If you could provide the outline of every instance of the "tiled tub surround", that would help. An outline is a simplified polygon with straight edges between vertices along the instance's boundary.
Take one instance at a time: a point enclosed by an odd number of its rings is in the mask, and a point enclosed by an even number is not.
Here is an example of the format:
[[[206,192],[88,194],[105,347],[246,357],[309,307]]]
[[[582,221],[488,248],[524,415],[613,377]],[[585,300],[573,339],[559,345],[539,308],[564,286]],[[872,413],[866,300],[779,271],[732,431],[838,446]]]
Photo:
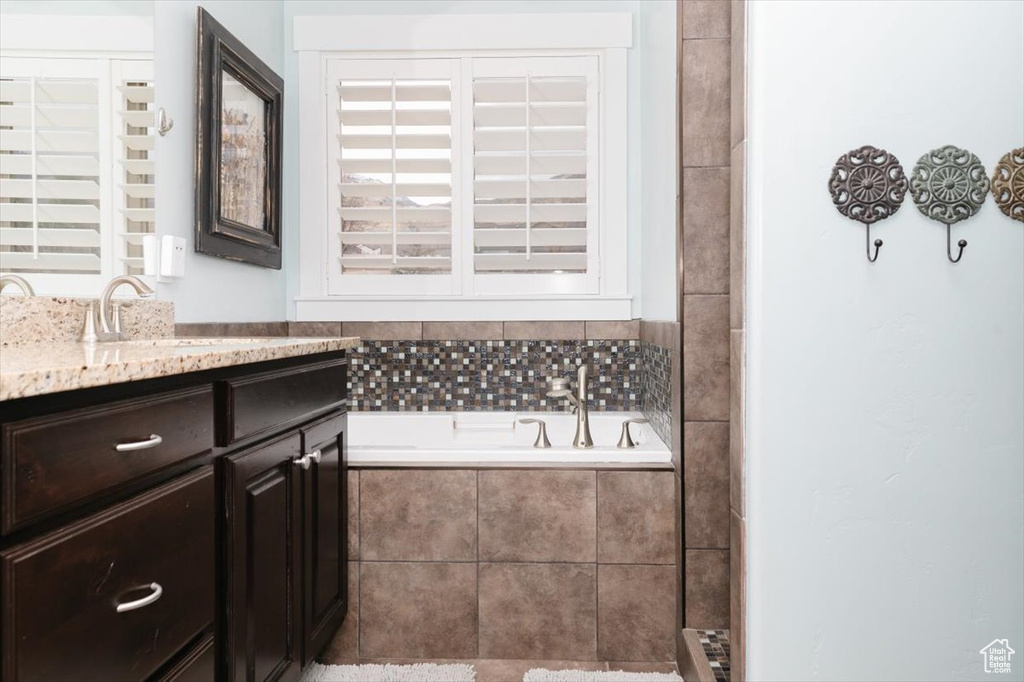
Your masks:
[[[366,469],[349,471],[350,612],[344,626],[322,657],[325,662],[395,658],[675,661],[676,565],[673,472],[529,469]]]
[[[640,344],[640,362],[641,371],[640,386],[640,405],[645,417],[649,419],[653,428],[663,442],[671,446],[673,421],[672,414],[672,353],[670,349],[645,341]]]
[[[546,398],[548,380],[553,376],[570,376],[575,390],[575,372],[584,361],[590,369],[589,405],[592,410],[630,411],[640,407],[640,343],[634,340],[427,340],[423,341],[366,341],[352,352],[349,379],[350,408],[355,411],[449,410],[501,410],[560,411],[566,409],[566,400]]]
[[[343,334],[363,338],[363,345],[351,352],[350,389],[352,411],[457,410],[565,410],[565,402],[546,399],[546,380],[554,374],[569,375],[575,385],[575,363],[587,357],[591,372],[591,410],[640,410],[650,419],[661,440],[670,445],[681,436],[677,404],[673,403],[673,372],[678,372],[678,324],[620,321],[504,322],[363,322],[178,323],[177,336],[241,336],[250,335],[335,336]]]

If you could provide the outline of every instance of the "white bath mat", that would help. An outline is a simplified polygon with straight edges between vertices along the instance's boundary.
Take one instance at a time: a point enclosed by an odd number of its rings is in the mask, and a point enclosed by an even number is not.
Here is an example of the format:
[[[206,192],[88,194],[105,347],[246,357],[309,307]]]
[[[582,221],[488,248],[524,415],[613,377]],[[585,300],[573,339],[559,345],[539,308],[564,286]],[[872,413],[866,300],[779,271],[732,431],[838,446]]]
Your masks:
[[[376,664],[346,665],[327,665],[312,663],[303,673],[301,682],[475,682],[475,670],[472,665],[460,664],[435,664],[425,663],[408,665]]]
[[[536,668],[528,671],[524,676],[523,682],[682,682],[682,678],[677,673],[662,673],[611,671],[553,670]]]

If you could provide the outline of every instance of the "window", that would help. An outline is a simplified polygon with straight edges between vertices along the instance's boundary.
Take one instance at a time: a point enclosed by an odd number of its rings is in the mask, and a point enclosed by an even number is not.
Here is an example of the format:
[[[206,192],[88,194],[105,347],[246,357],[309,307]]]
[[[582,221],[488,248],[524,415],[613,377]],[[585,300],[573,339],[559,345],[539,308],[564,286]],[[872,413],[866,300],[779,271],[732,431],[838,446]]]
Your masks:
[[[334,111],[328,137],[335,158],[329,169],[336,170],[331,214],[338,250],[337,262],[331,264],[331,292],[384,291],[414,293],[418,291],[449,292],[453,291],[453,241],[458,233],[459,217],[453,205],[453,159],[452,92],[454,60],[331,61],[328,70],[329,93]]]
[[[154,231],[153,91],[152,60],[67,58],[6,57],[0,63],[0,269],[6,272],[31,273],[38,289],[92,295],[101,283],[117,274],[142,273],[142,237]]]
[[[305,48],[342,43],[358,34],[372,35],[374,18],[345,17],[343,25],[322,17],[296,18],[296,48],[300,53],[300,291],[296,306],[299,319],[545,319],[573,315],[617,319],[630,316],[626,290],[625,57],[623,49],[506,49],[520,23],[522,32],[535,25],[496,17],[476,26],[479,17],[459,17],[430,39],[448,49],[345,53]],[[576,35],[590,30],[586,22],[559,17],[569,25],[560,28]],[[404,28],[392,24],[388,36],[406,36]],[[494,49],[481,49],[479,43],[494,39]],[[566,44],[563,34],[544,38]],[[451,51],[462,43],[473,49]]]
[[[597,237],[600,225],[597,207],[598,147],[597,57],[555,57],[534,59],[475,59],[472,66],[473,130],[473,272],[477,291],[488,293],[560,291],[597,294]]]

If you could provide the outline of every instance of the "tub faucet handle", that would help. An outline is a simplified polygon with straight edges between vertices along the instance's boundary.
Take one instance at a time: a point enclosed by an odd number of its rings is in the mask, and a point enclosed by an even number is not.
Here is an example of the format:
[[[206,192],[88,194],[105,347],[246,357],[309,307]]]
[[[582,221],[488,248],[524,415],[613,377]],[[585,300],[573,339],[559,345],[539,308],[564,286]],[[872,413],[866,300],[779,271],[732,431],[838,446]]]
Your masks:
[[[629,428],[631,424],[644,424],[649,423],[649,420],[645,418],[632,418],[624,421],[622,425],[622,432],[617,447],[621,449],[627,449],[634,448],[636,444],[631,437]]]
[[[544,420],[533,418],[529,418],[525,419],[520,419],[518,423],[525,424],[539,424],[538,434],[533,446],[536,448],[550,448],[551,444],[546,433],[546,423]]]

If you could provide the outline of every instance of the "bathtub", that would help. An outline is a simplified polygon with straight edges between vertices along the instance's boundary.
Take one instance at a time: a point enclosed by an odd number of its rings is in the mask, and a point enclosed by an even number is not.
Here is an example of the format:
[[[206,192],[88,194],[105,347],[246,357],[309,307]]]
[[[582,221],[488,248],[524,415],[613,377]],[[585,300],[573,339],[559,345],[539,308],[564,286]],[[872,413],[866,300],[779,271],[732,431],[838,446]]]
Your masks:
[[[671,450],[659,438],[649,424],[633,424],[630,428],[636,447],[631,449],[616,448],[624,420],[643,416],[637,412],[591,412],[590,425],[594,448],[576,449],[571,446],[576,427],[576,416],[566,412],[350,412],[348,416],[348,461],[351,466],[440,466],[462,464],[483,467],[543,463],[564,466],[649,466],[653,468],[671,468]],[[538,430],[538,424],[520,424],[518,419],[537,418],[545,420],[551,448],[542,449],[532,447]]]

